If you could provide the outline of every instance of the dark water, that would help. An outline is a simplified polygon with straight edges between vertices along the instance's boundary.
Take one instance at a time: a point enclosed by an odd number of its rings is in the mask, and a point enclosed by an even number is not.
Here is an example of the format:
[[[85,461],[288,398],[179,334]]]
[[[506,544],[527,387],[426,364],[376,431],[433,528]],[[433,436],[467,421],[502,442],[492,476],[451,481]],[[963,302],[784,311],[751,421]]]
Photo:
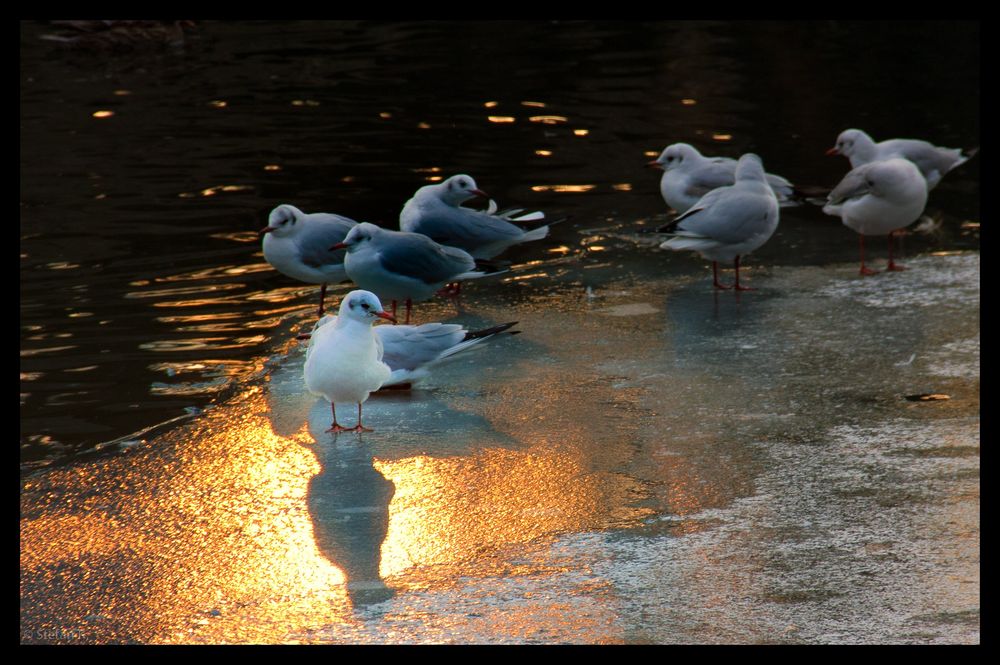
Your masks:
[[[187,31],[183,44],[141,43],[114,48],[96,38],[73,48],[39,38],[55,28],[35,21],[21,24],[20,285],[21,469],[43,466],[161,422],[201,411],[241,382],[266,372],[268,358],[285,350],[295,330],[312,322],[318,289],[283,277],[264,263],[256,234],[274,205],[288,202],[308,211],[333,212],[395,228],[400,208],[415,189],[436,177],[467,172],[503,206],[520,205],[570,217],[549,238],[507,254],[521,270],[575,261],[627,275],[633,262],[661,262],[664,274],[692,274],[706,269],[696,256],[651,254],[617,236],[666,219],[657,176],[643,165],[667,144],[685,140],[712,154],[760,153],[768,169],[804,184],[833,185],[846,170],[846,160],[822,155],[842,129],[860,126],[877,139],[906,136],[962,148],[979,144],[979,23],[487,22],[308,22],[199,22]],[[784,210],[778,234],[749,260],[759,266],[827,264],[855,260],[856,236],[815,208]],[[930,197],[927,213],[940,223],[932,233],[908,236],[905,252],[978,248],[979,157],[946,178]],[[547,296],[542,280],[511,280],[472,288],[468,296],[519,301]],[[453,316],[449,306],[432,304],[427,319]]]

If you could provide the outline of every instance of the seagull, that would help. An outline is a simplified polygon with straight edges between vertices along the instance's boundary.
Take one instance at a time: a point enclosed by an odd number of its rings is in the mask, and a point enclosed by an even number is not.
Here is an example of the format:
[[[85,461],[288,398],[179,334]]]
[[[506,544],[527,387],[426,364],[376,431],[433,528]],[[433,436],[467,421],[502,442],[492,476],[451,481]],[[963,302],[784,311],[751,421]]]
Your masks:
[[[373,431],[362,426],[362,403],[367,400],[371,392],[378,390],[391,376],[392,370],[383,360],[383,346],[371,327],[377,317],[393,321],[393,317],[385,311],[376,295],[368,291],[356,290],[347,294],[342,301],[336,320],[317,329],[304,364],[304,380],[309,392],[323,397],[331,403],[333,422],[329,432],[356,431]],[[356,427],[348,428],[337,423],[335,407],[336,402],[350,402],[358,404],[358,421]]]
[[[709,192],[720,187],[732,185],[735,181],[737,161],[726,157],[705,157],[694,147],[686,143],[676,143],[666,147],[657,159],[648,163],[648,167],[659,169],[664,171],[660,184],[661,193],[667,204],[679,213],[684,213]],[[783,206],[799,205],[793,198],[795,192],[792,184],[785,178],[771,174],[765,174],[768,182],[774,192],[778,202]]]
[[[850,161],[851,167],[855,168],[874,161],[886,160],[892,157],[899,157],[907,159],[916,165],[927,182],[927,189],[932,190],[937,186],[945,174],[964,163],[978,152],[978,148],[973,149],[964,154],[960,148],[948,148],[935,146],[927,141],[912,139],[891,139],[877,143],[864,131],[857,129],[847,129],[838,136],[834,147],[827,150],[826,155],[845,155]]]
[[[374,327],[373,331],[383,350],[382,360],[388,365],[392,373],[380,388],[410,388],[413,382],[427,376],[432,366],[458,353],[490,339],[514,326],[518,322],[511,322],[476,331],[470,331],[458,324],[448,324],[436,322],[419,325],[382,325]],[[328,326],[335,325],[338,316],[328,315],[317,322],[312,332],[298,335],[297,339],[312,339]],[[315,347],[315,343],[311,342],[306,351],[307,362]],[[520,331],[513,331],[509,334],[516,334]]]
[[[263,251],[266,261],[281,273],[306,283],[322,284],[318,317],[323,317],[325,296],[328,284],[342,281],[347,278],[344,264],[345,251],[330,251],[331,245],[342,241],[350,230],[358,224],[353,220],[336,214],[320,213],[305,214],[293,205],[283,204],[273,209],[269,216],[268,225],[258,232],[263,239]]]
[[[906,267],[894,263],[892,256],[893,233],[918,219],[924,210],[928,196],[929,185],[913,162],[899,157],[867,163],[851,170],[831,192],[823,209],[824,213],[842,218],[844,224],[860,234],[861,267],[860,274],[871,275],[879,272],[864,265],[864,235],[888,235],[889,249],[889,259],[887,270],[902,270]]]
[[[715,188],[703,196],[691,207],[672,222],[674,237],[660,245],[661,248],[675,250],[694,250],[713,263],[713,285],[719,289],[752,290],[739,284],[740,257],[762,246],[776,230],[779,219],[779,206],[774,192],[768,183],[761,159],[753,153],[747,153],[740,158],[736,167],[734,185]],[[734,261],[736,276],[733,288],[718,282],[718,261]]]
[[[485,212],[462,207],[461,203],[476,197],[488,198],[487,194],[479,189],[472,177],[460,174],[448,178],[441,183],[422,187],[405,204],[400,215],[400,227],[402,231],[424,234],[440,244],[463,249],[476,259],[492,259],[512,245],[541,239],[547,236],[549,229],[548,225],[526,231],[512,222],[543,220],[545,216],[541,211],[523,214],[523,209],[514,209],[497,213],[495,203],[491,201],[489,209]]]
[[[406,323],[409,323],[412,303],[429,299],[447,283],[483,277],[488,273],[476,270],[475,258],[463,250],[438,244],[423,234],[388,230],[364,221],[352,228],[345,238],[329,249],[348,249],[344,264],[348,276],[360,288],[374,292],[383,300],[391,300],[394,313],[397,301],[406,301]]]

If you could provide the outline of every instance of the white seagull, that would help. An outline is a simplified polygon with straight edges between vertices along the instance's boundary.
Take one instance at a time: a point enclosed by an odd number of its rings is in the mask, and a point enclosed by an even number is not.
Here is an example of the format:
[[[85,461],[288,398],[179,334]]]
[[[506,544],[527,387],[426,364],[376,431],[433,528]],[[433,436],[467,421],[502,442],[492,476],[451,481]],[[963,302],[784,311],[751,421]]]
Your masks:
[[[328,284],[344,281],[347,277],[344,265],[345,251],[331,251],[331,245],[342,241],[350,230],[358,224],[354,220],[334,214],[322,213],[307,214],[290,204],[282,204],[273,209],[269,216],[268,225],[258,233],[263,239],[263,251],[266,261],[281,273],[304,282],[322,285],[318,317],[323,317],[326,288]]]
[[[348,249],[344,264],[348,276],[360,288],[374,292],[381,300],[391,300],[394,313],[397,301],[405,301],[407,310],[405,323],[409,322],[412,303],[429,299],[446,284],[485,276],[487,272],[477,271],[474,258],[464,250],[439,244],[422,234],[387,230],[365,221],[352,228],[345,238],[330,249]]]
[[[740,158],[736,167],[735,184],[711,190],[672,222],[674,237],[660,245],[663,249],[696,251],[713,263],[713,285],[719,289],[752,290],[741,285],[739,276],[740,258],[763,245],[776,230],[779,219],[779,206],[773,190],[769,185],[760,157],[748,152]],[[718,261],[734,261],[736,275],[733,288],[718,282]]]
[[[418,325],[382,325],[374,327],[373,331],[383,350],[382,360],[388,365],[392,373],[380,388],[409,388],[416,381],[428,375],[431,367],[463,351],[491,339],[518,323],[512,322],[476,331],[470,331],[458,324],[448,324],[435,322]],[[329,314],[315,324],[313,332],[298,335],[298,339],[312,339],[328,326],[336,324],[337,316]],[[311,342],[305,353],[307,361],[315,348],[315,343]],[[509,334],[515,334],[520,331],[514,331]]]
[[[717,188],[735,184],[737,160],[726,157],[705,157],[694,147],[686,143],[675,143],[665,148],[657,159],[648,163],[648,167],[664,170],[660,184],[661,195],[667,204],[679,213],[684,213],[709,192]],[[783,206],[799,205],[797,201],[793,200],[794,187],[786,178],[772,174],[765,174],[768,182],[775,194],[777,201]]]
[[[488,198],[487,194],[479,189],[472,177],[460,173],[437,184],[421,187],[405,204],[400,215],[400,229],[407,232],[420,233],[443,245],[457,247],[466,251],[476,259],[492,259],[512,245],[541,239],[547,236],[550,228],[546,225],[527,231],[512,223],[544,219],[544,212],[523,213],[523,208],[496,213],[496,204],[490,201],[490,208],[485,212],[462,207],[462,203],[476,197]]]
[[[310,349],[304,364],[304,380],[309,392],[323,397],[331,403],[333,422],[329,432],[353,431],[372,431],[362,425],[362,403],[367,400],[371,392],[378,390],[391,376],[392,370],[383,360],[383,346],[371,327],[377,317],[394,321],[392,316],[384,311],[379,299],[368,291],[356,290],[347,294],[342,301],[336,320],[317,329],[311,340]],[[336,402],[356,403],[358,407],[358,421],[356,427],[348,428],[337,423],[335,407]]]
[[[890,139],[876,143],[867,133],[858,129],[849,129],[840,133],[833,148],[826,151],[828,155],[842,155],[848,158],[853,169],[875,161],[882,161],[894,157],[901,157],[914,163],[927,182],[927,190],[934,189],[947,173],[970,159],[979,149],[974,149],[965,154],[958,148],[938,147],[926,141],[914,139]]]
[[[826,214],[841,217],[845,225],[860,234],[861,275],[870,275],[879,272],[865,266],[864,257],[864,235],[888,235],[889,249],[889,259],[887,270],[904,270],[904,266],[894,263],[892,256],[893,233],[918,219],[924,210],[928,196],[928,184],[914,163],[906,159],[896,157],[887,160],[870,162],[851,170],[832,191],[823,210]]]

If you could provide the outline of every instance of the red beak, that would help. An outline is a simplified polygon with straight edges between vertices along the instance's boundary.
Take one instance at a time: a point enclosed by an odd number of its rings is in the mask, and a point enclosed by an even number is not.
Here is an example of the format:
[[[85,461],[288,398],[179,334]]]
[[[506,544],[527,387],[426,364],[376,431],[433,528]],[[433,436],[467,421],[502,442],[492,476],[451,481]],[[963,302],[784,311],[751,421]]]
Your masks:
[[[330,247],[328,251],[333,251],[341,249],[344,249],[348,246],[344,243],[342,242],[336,244],[331,247]]]
[[[483,191],[478,189],[472,189],[474,190],[469,190],[470,192],[471,193],[477,196],[485,198],[489,198],[489,195]]]
[[[834,147],[829,149],[824,153],[827,155],[836,155],[840,154],[836,147]]]
[[[275,230],[275,228],[269,226],[262,229],[258,232],[259,237],[263,237],[266,234]]]
[[[397,321],[395,317],[387,312],[379,312],[374,314],[379,317],[388,320],[395,324]]]
[[[664,170],[664,168],[662,164],[657,161],[653,161],[649,162],[645,165],[649,168],[657,169],[660,170]]]

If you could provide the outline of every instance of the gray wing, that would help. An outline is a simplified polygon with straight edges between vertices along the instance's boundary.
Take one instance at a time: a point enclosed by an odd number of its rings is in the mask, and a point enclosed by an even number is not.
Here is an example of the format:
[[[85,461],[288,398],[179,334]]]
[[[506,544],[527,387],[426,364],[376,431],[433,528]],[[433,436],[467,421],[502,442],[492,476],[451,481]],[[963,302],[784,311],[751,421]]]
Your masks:
[[[771,214],[776,213],[777,207],[771,195],[735,187],[715,190],[707,195],[693,207],[685,213],[677,226],[677,235],[701,237],[728,243],[739,243],[754,235],[767,225]]]
[[[794,186],[785,178],[778,175],[767,173],[765,178],[777,196],[787,199],[793,196],[794,192]]]
[[[308,216],[303,229],[296,237],[296,243],[301,261],[306,265],[316,268],[330,264],[343,263],[346,250],[329,251],[330,247],[344,240],[347,233],[358,223],[350,219],[333,214],[317,213]]]
[[[394,371],[401,369],[412,371],[421,366],[438,359],[447,349],[462,342],[465,335],[464,329],[459,324],[444,324],[435,322],[417,326],[401,325],[381,325],[374,328],[375,336],[380,339],[384,349],[383,361]]]
[[[381,238],[375,250],[378,261],[385,270],[400,275],[420,280],[427,284],[435,284],[449,281],[458,275],[475,269],[475,261],[468,253],[456,248],[441,246],[422,234],[390,232]]]
[[[729,158],[717,158],[697,171],[697,178],[692,177],[689,193],[695,196],[702,196],[709,191],[721,187],[735,184],[735,173],[737,162]],[[777,195],[787,198],[793,195],[793,186],[787,179],[781,176],[768,173],[765,178]]]
[[[838,185],[832,190],[828,196],[828,204],[838,205],[849,199],[857,198],[866,194],[870,191],[870,187],[867,182],[867,173],[876,162],[872,162],[858,167],[847,173]]]
[[[718,188],[733,185],[735,181],[735,175],[736,161],[726,158],[717,158],[700,166],[689,174],[688,183],[686,190],[687,195],[701,197]]]
[[[500,241],[516,240],[525,233],[521,228],[496,216],[461,208],[453,208],[424,216],[413,230],[429,237],[440,244],[456,247],[469,251]]]
[[[935,172],[941,176],[967,160],[960,149],[938,147],[927,142],[913,139],[900,139],[893,141],[886,141],[894,148],[899,147],[898,152],[904,157],[915,164],[925,177]]]

